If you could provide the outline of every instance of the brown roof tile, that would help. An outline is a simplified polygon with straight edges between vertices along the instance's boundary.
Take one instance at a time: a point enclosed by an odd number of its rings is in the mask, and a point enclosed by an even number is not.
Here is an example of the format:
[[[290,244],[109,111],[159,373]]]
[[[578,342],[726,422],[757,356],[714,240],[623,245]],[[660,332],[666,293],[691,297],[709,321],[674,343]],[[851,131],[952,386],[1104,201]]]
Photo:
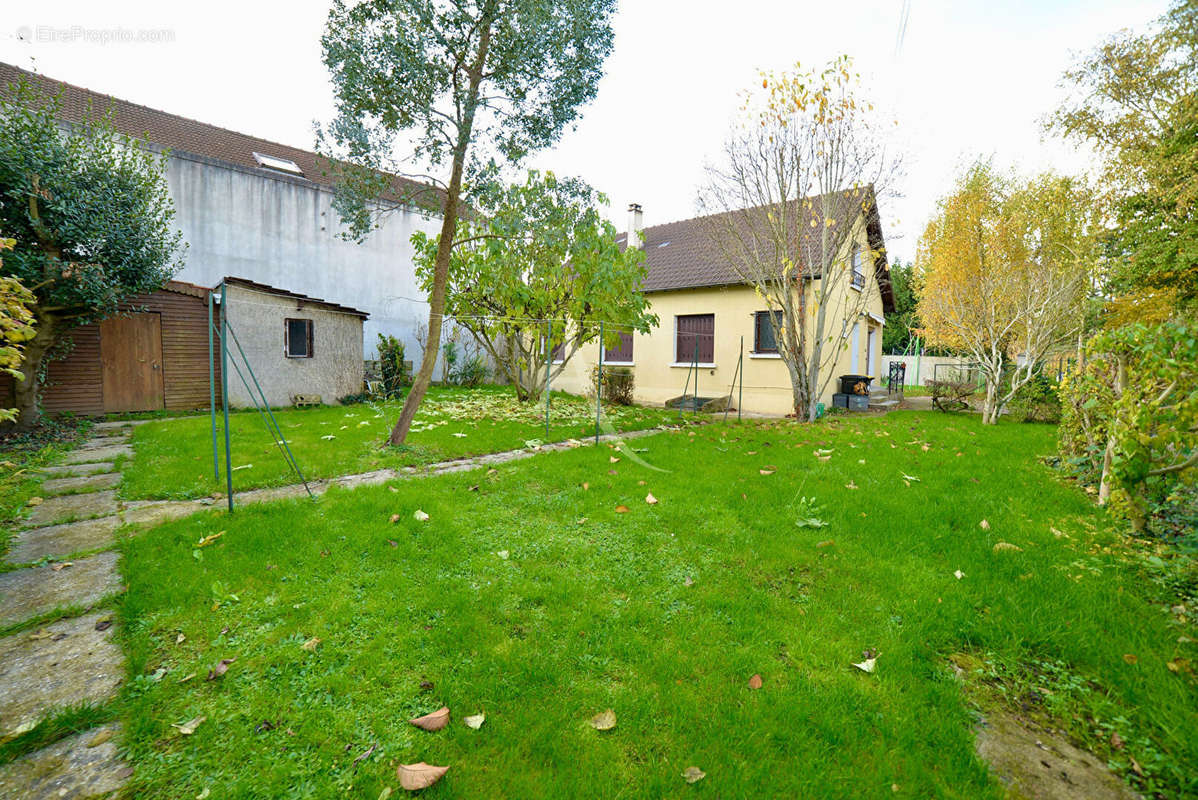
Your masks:
[[[272,295],[291,298],[306,304],[318,305],[330,310],[358,316],[364,319],[369,317],[368,313],[357,309],[318,298],[256,282],[247,279],[230,276],[224,279],[225,283]]]
[[[319,185],[332,187],[335,173],[333,162],[314,153],[154,109],[53,79],[0,61],[0,98],[9,97],[11,85],[25,78],[42,96],[58,94],[61,106],[60,116],[65,123],[77,123],[88,117],[111,112],[114,129],[127,136],[141,139],[169,150],[188,153],[254,170],[273,177],[284,176],[297,180],[291,173],[259,167],[253,152],[293,161],[301,170],[305,179]],[[434,211],[441,210],[442,192],[435,187],[395,176],[395,189],[390,199],[414,203]]]

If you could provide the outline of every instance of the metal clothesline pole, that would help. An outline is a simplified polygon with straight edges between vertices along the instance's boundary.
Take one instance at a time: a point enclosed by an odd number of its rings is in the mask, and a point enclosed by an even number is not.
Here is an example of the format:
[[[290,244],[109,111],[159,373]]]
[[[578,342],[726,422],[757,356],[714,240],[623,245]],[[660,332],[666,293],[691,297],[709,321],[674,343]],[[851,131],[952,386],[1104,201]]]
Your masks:
[[[225,447],[227,502],[228,511],[232,512],[234,507],[231,465],[228,393],[227,344],[227,283],[222,280],[221,287],[220,314],[221,328],[220,338],[221,352],[221,367],[222,401]]]
[[[546,367],[545,404],[545,430],[546,442],[550,437],[550,401],[552,361],[552,321],[546,321]]]
[[[217,439],[216,424],[214,363],[214,322],[213,318],[214,302],[213,293],[210,289],[207,295],[208,327],[208,363],[210,398],[210,415],[214,476],[215,481],[219,481],[219,451]]]
[[[597,387],[596,412],[595,443],[599,444],[600,430],[601,404],[603,381],[604,332],[604,323],[600,320],[599,327],[599,355],[597,379],[596,383]]]

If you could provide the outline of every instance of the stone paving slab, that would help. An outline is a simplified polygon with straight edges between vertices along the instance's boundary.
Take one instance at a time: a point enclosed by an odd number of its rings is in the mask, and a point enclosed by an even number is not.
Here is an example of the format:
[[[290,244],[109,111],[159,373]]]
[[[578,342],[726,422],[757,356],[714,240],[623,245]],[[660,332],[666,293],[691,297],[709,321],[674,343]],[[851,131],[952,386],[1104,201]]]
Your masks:
[[[14,800],[58,800],[62,798],[76,799],[106,797],[119,791],[132,773],[132,768],[119,755],[118,742],[121,730],[119,723],[111,724],[82,732],[0,767],[0,796]]]
[[[117,434],[115,435],[102,435],[94,437],[80,444],[78,449],[91,450],[103,447],[116,446],[128,443],[130,439],[129,434]]]
[[[204,504],[199,501],[150,501],[142,503],[136,502],[128,504],[121,516],[126,524],[158,524],[190,515],[214,506],[210,504]]]
[[[48,556],[65,556],[75,552],[101,548],[113,543],[115,532],[121,523],[118,517],[112,516],[47,527],[28,529],[14,535],[5,559],[13,564],[32,563]]]
[[[106,421],[93,424],[92,431],[105,431],[118,430],[124,428],[131,428],[145,424],[151,420],[119,420],[115,421]]]
[[[114,489],[81,494],[61,495],[47,498],[39,505],[33,507],[29,516],[23,523],[26,527],[39,527],[56,524],[75,519],[112,515],[117,513],[118,505]]]
[[[98,704],[115,697],[124,673],[124,658],[113,638],[113,627],[97,630],[97,624],[112,617],[111,611],[59,621],[36,631],[25,631],[0,639],[0,742],[9,739],[33,728],[41,720],[56,711],[83,704]]]
[[[112,472],[116,466],[113,462],[89,462],[91,463],[70,464],[42,467],[39,472],[50,475],[59,476],[81,476]]]
[[[76,464],[103,461],[111,461],[120,456],[133,456],[134,452],[131,446],[124,444],[111,445],[86,449],[78,449],[71,452],[63,459],[63,464]]]
[[[122,477],[120,473],[111,472],[90,475],[65,477],[46,480],[42,483],[41,492],[45,495],[53,495],[71,492],[86,492],[94,490],[112,488],[119,484]]]
[[[104,597],[120,589],[121,579],[117,569],[118,553],[107,552],[73,562],[71,566],[56,571],[50,566],[31,567],[0,574],[0,627],[5,627],[63,607],[93,605]]]

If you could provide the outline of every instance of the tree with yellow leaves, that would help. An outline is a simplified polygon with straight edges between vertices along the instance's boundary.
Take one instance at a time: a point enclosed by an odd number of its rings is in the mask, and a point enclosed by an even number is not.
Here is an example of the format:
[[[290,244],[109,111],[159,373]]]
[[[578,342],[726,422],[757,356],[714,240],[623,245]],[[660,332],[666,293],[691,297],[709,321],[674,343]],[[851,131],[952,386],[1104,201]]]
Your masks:
[[[940,201],[939,208],[919,242],[916,264],[920,279],[918,313],[930,344],[967,352],[985,378],[986,390],[982,421],[992,425],[1017,391],[1039,373],[1044,358],[1076,337],[1084,318],[1084,307],[1096,261],[1094,205],[1084,181],[1048,173],[1026,180],[999,175],[988,163],[976,163],[962,175],[952,193]]]
[[[883,264],[884,253],[872,251],[855,253],[850,243],[860,224],[869,222],[876,213],[876,194],[885,190],[898,172],[898,162],[884,148],[875,108],[861,97],[860,81],[848,56],[841,56],[819,71],[794,70],[762,73],[761,88],[745,94],[742,116],[726,143],[720,164],[707,167],[708,180],[698,199],[709,239],[743,281],[753,287],[767,309],[779,356],[789,370],[796,418],[815,420],[817,399],[827,390],[853,325],[879,291],[876,282],[853,283],[861,263]]]
[[[0,277],[0,372],[9,374],[16,380],[24,380],[25,376],[19,369],[23,360],[24,344],[34,336],[33,314],[30,309],[35,301],[34,295],[16,278]],[[16,420],[18,410],[0,408],[0,424]],[[16,243],[13,238],[0,238],[0,251],[12,249]]]

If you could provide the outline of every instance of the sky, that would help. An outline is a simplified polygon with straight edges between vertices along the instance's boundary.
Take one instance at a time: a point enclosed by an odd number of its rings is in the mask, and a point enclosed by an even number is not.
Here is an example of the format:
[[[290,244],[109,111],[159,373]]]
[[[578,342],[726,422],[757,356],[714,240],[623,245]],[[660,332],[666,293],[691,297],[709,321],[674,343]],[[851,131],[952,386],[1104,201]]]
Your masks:
[[[715,160],[739,107],[739,92],[759,83],[758,70],[818,67],[839,54],[849,54],[862,76],[863,88],[894,127],[894,150],[901,154],[905,174],[879,206],[890,255],[908,261],[914,254],[918,237],[961,168],[979,157],[1026,172],[1050,168],[1074,174],[1094,167],[1085,149],[1044,134],[1041,121],[1065,96],[1059,77],[1076,57],[1122,27],[1144,28],[1167,9],[1167,0],[976,0],[859,0],[855,3],[782,0],[621,0],[614,22],[615,45],[595,99],[555,146],[536,155],[529,165],[583,178],[611,198],[608,216],[623,231],[628,203],[641,203],[648,226],[693,216],[705,164]],[[0,60],[137,103],[305,149],[314,147],[313,121],[330,119],[334,107],[327,73],[320,61],[319,41],[329,4],[320,0],[180,3],[43,0],[6,15],[0,26]]]

